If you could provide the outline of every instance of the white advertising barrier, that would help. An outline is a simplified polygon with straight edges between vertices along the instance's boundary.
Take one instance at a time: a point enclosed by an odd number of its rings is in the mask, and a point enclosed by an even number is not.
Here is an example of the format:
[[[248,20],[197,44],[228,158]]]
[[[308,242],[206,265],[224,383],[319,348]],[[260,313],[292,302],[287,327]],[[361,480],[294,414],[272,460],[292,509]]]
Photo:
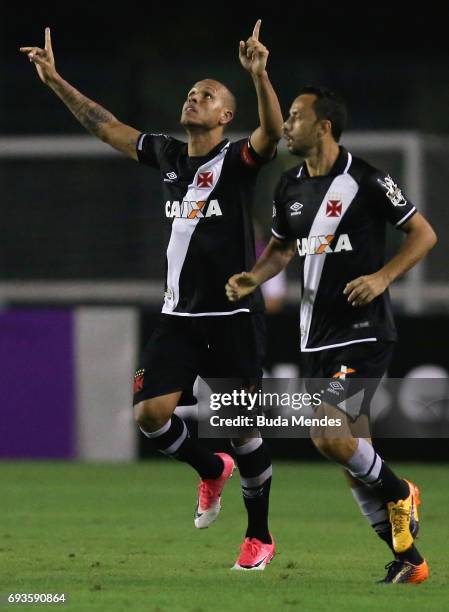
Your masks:
[[[138,342],[138,313],[134,308],[94,307],[81,307],[76,309],[74,331],[76,373],[77,457],[82,460],[97,461],[130,461],[136,459],[136,426],[133,418],[132,405],[132,385]]]

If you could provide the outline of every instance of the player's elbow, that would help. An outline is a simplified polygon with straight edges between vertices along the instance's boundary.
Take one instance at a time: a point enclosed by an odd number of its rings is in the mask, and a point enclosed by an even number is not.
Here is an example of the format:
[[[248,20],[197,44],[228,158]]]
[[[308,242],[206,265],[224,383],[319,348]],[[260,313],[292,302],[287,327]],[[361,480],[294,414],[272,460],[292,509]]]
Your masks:
[[[104,142],[108,144],[112,144],[114,139],[114,135],[117,127],[116,122],[108,122],[100,124],[98,128],[97,133],[98,138]]]
[[[260,125],[259,132],[261,140],[268,146],[276,146],[282,137],[283,135],[283,123],[279,123],[274,121],[265,121]]]
[[[122,140],[121,135],[121,128],[123,124],[119,121],[115,119],[103,122],[98,125],[96,133],[97,137],[104,142],[115,148],[118,148],[117,145]]]
[[[288,264],[294,255],[296,251],[296,242],[290,241],[280,240],[274,237],[272,237],[268,246],[269,252],[276,257],[276,259],[280,262],[281,268],[285,268]]]
[[[277,145],[278,143],[281,139],[283,135],[283,125],[281,124],[277,126],[272,126],[268,128],[266,126],[265,131],[265,135],[268,141],[273,145]]]
[[[290,243],[288,251],[289,259],[289,260],[295,255],[296,251],[296,243],[294,242],[292,243]]]
[[[417,246],[421,252],[421,257],[425,256],[436,244],[438,240],[436,233],[430,223],[422,215],[416,214],[411,220],[405,229],[411,238],[411,239]]]
[[[283,258],[284,262],[284,267],[286,267],[293,257],[296,251],[296,247],[295,243],[289,243],[284,249],[282,253]]]
[[[430,224],[426,222],[426,225],[422,228],[420,238],[420,243],[424,246],[426,255],[431,249],[432,250],[436,244],[438,240],[436,233]]]
[[[437,234],[436,233],[432,227],[432,226],[429,225],[429,247],[429,251],[437,244],[438,240]]]

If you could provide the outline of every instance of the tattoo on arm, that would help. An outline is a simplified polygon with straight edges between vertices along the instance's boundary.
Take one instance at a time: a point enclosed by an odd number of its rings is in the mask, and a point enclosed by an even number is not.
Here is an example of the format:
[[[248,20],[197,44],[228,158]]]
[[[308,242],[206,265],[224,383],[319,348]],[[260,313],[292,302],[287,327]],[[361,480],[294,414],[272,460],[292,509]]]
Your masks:
[[[102,126],[106,124],[117,120],[114,115],[99,105],[83,95],[71,86],[65,83],[63,87],[57,92],[62,100],[77,119],[89,132],[96,136],[100,136]]]
[[[110,122],[114,120],[114,116],[100,105],[85,104],[79,111],[76,116],[85,128],[91,133],[96,134],[99,128],[102,124]]]

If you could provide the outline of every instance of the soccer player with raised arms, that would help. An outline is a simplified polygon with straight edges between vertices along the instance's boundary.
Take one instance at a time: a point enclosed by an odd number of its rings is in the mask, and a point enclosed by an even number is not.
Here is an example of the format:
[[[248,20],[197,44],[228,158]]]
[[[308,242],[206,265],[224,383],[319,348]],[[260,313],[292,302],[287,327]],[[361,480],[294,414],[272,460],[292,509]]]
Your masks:
[[[283,173],[275,192],[271,241],[252,269],[232,276],[226,286],[228,298],[236,305],[286,266],[297,249],[299,254],[302,291],[300,314],[301,375],[306,378],[330,379],[323,406],[316,410],[318,416],[341,417],[341,411],[351,406],[350,422],[366,418],[375,388],[390,364],[396,337],[388,286],[423,258],[436,242],[435,232],[390,176],[376,169],[338,144],[346,119],[346,105],[336,94],[322,87],[303,88],[292,104],[284,128],[289,152],[302,158],[305,162]],[[323,455],[344,467],[355,499],[368,522],[393,551],[394,556],[383,583],[418,583],[428,578],[428,565],[413,544],[419,527],[418,517],[419,491],[414,484],[397,476],[376,453],[369,438],[346,436],[324,436],[311,432],[313,442]],[[385,264],[385,236],[386,222],[405,232],[406,237],[398,253]]]
[[[188,92],[182,108],[181,123],[187,134],[187,143],[163,134],[144,133],[119,121],[114,115],[83,95],[63,79],[56,71],[49,28],[45,32],[45,47],[22,47],[21,51],[33,62],[42,81],[52,89],[87,130],[128,157],[159,170],[165,202],[148,204],[158,206],[167,231],[166,288],[160,321],[141,357],[134,384],[134,416],[141,430],[160,452],[190,464],[201,477],[194,521],[196,528],[206,528],[218,517],[221,493],[234,468],[234,460],[226,453],[214,454],[189,437],[185,422],[173,413],[183,393],[190,390],[197,375],[204,377],[239,379],[242,389],[257,385],[262,375],[261,365],[264,341],[262,314],[264,302],[258,290],[235,307],[226,299],[224,283],[236,269],[249,269],[255,261],[251,201],[258,172],[262,165],[273,158],[282,132],[283,119],[278,101],[265,69],[269,51],[259,40],[260,19],[250,37],[239,44],[239,58],[242,66],[251,76],[257,93],[259,125],[249,138],[230,143],[223,135],[235,115],[236,103],[231,91],[218,80],[207,78],[196,82]],[[273,557],[275,546],[268,528],[269,495],[272,470],[269,452],[260,437],[236,439],[232,444],[240,474],[244,501],[248,516],[248,526],[235,569],[262,570]]]

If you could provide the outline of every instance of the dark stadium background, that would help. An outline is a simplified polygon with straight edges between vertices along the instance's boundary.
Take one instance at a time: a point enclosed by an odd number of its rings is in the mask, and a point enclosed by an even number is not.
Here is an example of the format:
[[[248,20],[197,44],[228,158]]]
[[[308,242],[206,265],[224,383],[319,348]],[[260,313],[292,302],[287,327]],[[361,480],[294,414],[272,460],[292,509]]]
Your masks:
[[[19,45],[43,45],[44,26],[51,26],[57,69],[69,82],[129,124],[148,131],[179,132],[179,110],[188,87],[198,79],[210,76],[226,82],[238,98],[238,111],[232,130],[248,134],[255,126],[256,101],[250,80],[240,67],[237,55],[238,40],[248,37],[257,18],[262,17],[261,39],[270,49],[269,72],[285,113],[300,84],[323,83],[339,91],[348,100],[351,130],[405,130],[428,135],[449,136],[449,54],[445,14],[419,8],[411,10],[409,3],[274,3],[268,8],[247,7],[239,3],[103,3],[52,3],[23,5],[1,2],[0,11],[0,137],[85,134],[63,105],[40,83],[32,66],[18,52]],[[32,157],[0,159],[2,238],[0,245],[0,282],[33,282],[38,289],[43,281],[159,281],[163,262],[158,210],[151,203],[158,198],[157,176],[119,158],[65,160]],[[449,336],[449,303],[426,307],[426,315],[409,316],[398,306],[403,341],[396,355],[395,367],[398,377],[407,358],[410,368],[433,357],[432,363],[449,368],[449,355],[443,339]],[[431,177],[426,186],[427,212],[441,239],[428,261],[427,279],[447,284],[447,175],[449,156],[447,149],[428,153],[425,171]],[[294,322],[297,308],[291,304],[271,321],[271,360],[277,358],[276,337],[292,339],[284,347],[294,361]],[[440,441],[422,442],[412,458],[448,458],[447,447]],[[159,307],[154,302],[140,310],[142,337],[147,335]],[[394,445],[385,441],[387,451],[405,460],[409,454],[406,440]],[[265,193],[255,211],[266,231],[269,223]],[[6,307],[33,308],[32,302],[12,297],[2,299]],[[52,308],[56,306],[50,297],[33,306]],[[399,160],[391,156],[391,165],[401,177]],[[311,454],[309,446],[293,452],[299,457]],[[142,306],[131,298],[115,302]],[[68,297],[63,306],[70,309],[72,302]]]
[[[319,81],[340,91],[349,101],[352,129],[414,129],[435,132],[449,132],[448,101],[448,57],[445,7],[440,5],[438,15],[432,9],[412,8],[409,3],[335,3],[331,2],[309,3],[278,2],[251,8],[238,3],[145,3],[129,2],[116,8],[106,2],[25,4],[20,9],[12,3],[2,2],[0,7],[1,93],[0,131],[6,134],[29,133],[72,133],[81,132],[62,106],[50,104],[45,89],[32,80],[27,62],[20,59],[18,47],[25,44],[42,44],[44,26],[51,26],[58,70],[73,83],[132,124],[170,131],[176,130],[181,100],[192,82],[209,74],[230,84],[240,102],[234,130],[247,130],[254,122],[252,89],[236,58],[238,40],[248,37],[257,18],[262,17],[261,39],[270,49],[269,71],[285,110],[300,84]]]

